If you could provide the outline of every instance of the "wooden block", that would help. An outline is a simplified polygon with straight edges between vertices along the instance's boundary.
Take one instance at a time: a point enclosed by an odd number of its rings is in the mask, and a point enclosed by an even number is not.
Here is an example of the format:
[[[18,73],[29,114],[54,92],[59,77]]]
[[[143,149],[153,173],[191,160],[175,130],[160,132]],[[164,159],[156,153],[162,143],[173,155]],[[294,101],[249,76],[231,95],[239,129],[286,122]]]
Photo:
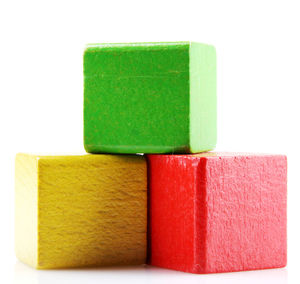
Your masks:
[[[16,255],[23,262],[39,269],[90,266],[122,265],[141,264],[146,262],[147,193],[147,177],[146,162],[143,156],[86,155],[78,156],[38,156],[23,154],[18,154],[16,158],[16,210],[15,215]]]
[[[156,266],[194,273],[212,273],[283,267],[286,265],[287,244],[286,231],[286,177],[287,165],[285,156],[275,155],[268,155],[216,153],[205,153],[196,155],[149,155],[150,219],[150,253],[149,263]]]
[[[214,47],[205,44],[185,42],[176,42],[174,43],[139,43],[117,44],[97,44],[89,45],[85,51],[84,58],[84,142],[86,151],[92,153],[191,153],[214,149],[216,142],[216,56]]]

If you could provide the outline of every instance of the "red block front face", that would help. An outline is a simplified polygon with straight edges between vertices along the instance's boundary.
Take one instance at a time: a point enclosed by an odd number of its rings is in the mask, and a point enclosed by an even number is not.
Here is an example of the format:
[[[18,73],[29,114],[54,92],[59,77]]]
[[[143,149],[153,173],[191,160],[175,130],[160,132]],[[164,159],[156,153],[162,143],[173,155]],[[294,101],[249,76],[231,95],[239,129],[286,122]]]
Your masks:
[[[246,270],[284,267],[286,263],[286,156],[276,155],[222,154],[216,153],[205,153],[192,155],[148,155],[150,200],[149,240],[150,244],[149,263],[158,266],[187,272],[200,273],[228,272]]]

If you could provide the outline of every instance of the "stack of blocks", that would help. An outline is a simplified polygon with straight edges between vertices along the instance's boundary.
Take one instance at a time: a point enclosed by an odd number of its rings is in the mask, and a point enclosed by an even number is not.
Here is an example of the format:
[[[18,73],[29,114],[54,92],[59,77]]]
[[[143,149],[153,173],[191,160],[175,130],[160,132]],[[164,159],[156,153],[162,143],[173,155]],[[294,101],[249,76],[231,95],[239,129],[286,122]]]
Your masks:
[[[40,269],[97,266],[146,264],[193,273],[211,273],[282,267],[286,265],[286,189],[287,162],[285,156],[277,155],[205,152],[213,149],[216,144],[216,56],[214,47],[200,43],[179,42],[171,43],[96,44],[87,46],[84,55],[84,145],[87,152],[92,154],[77,156],[42,156],[18,154],[16,158],[16,211],[15,215],[16,255],[23,262]]]

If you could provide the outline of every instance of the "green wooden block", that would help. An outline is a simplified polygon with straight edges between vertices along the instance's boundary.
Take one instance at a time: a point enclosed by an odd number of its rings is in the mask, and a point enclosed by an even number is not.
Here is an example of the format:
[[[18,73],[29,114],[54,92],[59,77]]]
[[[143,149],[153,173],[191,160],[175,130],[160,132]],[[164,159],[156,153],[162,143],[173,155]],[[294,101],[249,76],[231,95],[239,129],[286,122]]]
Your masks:
[[[84,142],[86,151],[92,153],[194,153],[214,149],[216,142],[216,54],[213,46],[198,43],[182,42],[172,43],[139,43],[117,44],[92,44],[87,46],[84,55]]]

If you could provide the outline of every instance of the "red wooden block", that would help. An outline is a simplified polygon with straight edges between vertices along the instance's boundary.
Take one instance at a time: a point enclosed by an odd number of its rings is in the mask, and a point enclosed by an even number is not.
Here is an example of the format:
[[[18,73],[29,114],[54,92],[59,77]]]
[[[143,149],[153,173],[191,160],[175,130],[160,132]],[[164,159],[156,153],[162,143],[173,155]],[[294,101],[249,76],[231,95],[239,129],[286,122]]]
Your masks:
[[[266,155],[226,153],[205,153],[192,155],[148,155],[150,186],[149,264],[166,268],[195,273],[212,273],[284,267],[286,263],[287,252],[286,223],[286,181],[287,162],[285,156],[277,155]]]

